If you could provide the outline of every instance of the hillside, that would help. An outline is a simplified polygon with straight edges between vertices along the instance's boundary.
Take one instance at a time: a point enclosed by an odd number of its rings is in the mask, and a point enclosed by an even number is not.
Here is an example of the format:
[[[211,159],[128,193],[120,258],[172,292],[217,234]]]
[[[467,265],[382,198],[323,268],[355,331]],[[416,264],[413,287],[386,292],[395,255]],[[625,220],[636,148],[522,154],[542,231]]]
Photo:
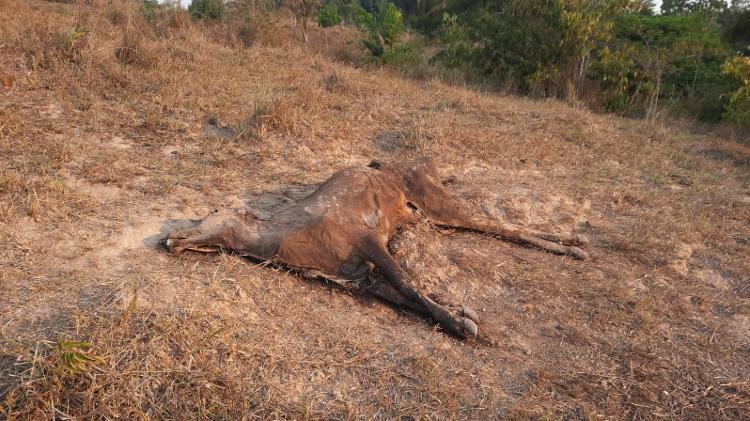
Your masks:
[[[534,101],[482,93],[432,80],[407,80],[382,69],[355,68],[341,59],[353,32],[337,27],[325,37],[316,27],[309,45],[299,43],[287,18],[246,49],[219,28],[192,23],[186,14],[170,15],[151,25],[128,3],[76,4],[7,0],[0,4],[0,270],[0,419],[503,419],[748,419],[750,404],[750,145],[720,136],[596,114],[555,101]],[[425,222],[403,233],[391,244],[395,254],[420,287],[480,310],[482,330],[496,345],[458,342],[436,330],[431,322],[322,281],[306,280],[279,268],[264,267],[233,255],[168,254],[158,246],[166,230],[222,206],[270,207],[269,200],[287,200],[346,166],[434,155],[446,173],[457,175],[452,191],[485,214],[540,229],[564,232],[574,229],[589,236],[591,260],[580,262],[473,233],[439,231]]]

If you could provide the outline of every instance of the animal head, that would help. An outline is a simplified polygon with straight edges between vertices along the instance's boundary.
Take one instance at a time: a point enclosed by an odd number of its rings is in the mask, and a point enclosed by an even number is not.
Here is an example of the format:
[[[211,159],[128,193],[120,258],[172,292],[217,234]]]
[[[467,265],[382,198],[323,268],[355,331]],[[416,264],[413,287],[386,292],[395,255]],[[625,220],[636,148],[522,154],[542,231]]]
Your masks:
[[[174,232],[169,235],[165,242],[166,248],[175,253],[179,253],[186,249],[204,252],[217,252],[223,249],[236,249],[236,243],[241,236],[257,235],[257,227],[259,220],[253,213],[243,209],[223,209],[213,211],[203,219],[195,221],[194,227]]]

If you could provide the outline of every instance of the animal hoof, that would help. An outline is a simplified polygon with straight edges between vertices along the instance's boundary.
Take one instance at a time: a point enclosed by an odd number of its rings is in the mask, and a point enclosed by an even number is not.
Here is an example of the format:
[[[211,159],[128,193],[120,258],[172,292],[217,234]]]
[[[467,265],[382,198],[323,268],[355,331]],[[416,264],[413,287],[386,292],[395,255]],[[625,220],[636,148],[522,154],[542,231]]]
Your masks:
[[[586,252],[579,248],[574,246],[569,248],[569,254],[573,257],[580,260],[584,260],[588,259],[589,255]]]
[[[476,323],[467,317],[463,317],[460,321],[461,326],[461,330],[465,337],[473,336],[475,338],[478,334],[478,327]]]
[[[585,245],[589,244],[589,240],[586,236],[578,234],[571,234],[565,237],[561,241],[563,245],[570,246],[578,246]]]
[[[179,254],[185,249],[182,247],[178,247],[176,243],[179,241],[173,238],[169,238],[164,241],[164,244],[168,251],[169,251],[175,254]]]
[[[459,310],[459,315],[467,318],[476,323],[480,322],[478,314],[473,309],[466,307],[461,307]]]

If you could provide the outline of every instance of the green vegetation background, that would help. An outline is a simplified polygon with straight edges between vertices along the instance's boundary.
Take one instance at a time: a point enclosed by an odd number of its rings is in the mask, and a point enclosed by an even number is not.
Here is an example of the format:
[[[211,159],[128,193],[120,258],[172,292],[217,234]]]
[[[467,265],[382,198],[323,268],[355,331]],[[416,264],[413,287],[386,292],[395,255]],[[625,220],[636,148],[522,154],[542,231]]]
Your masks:
[[[461,75],[462,80],[480,88],[536,97],[553,97],[583,102],[597,110],[652,119],[664,114],[712,123],[726,123],[750,126],[750,0],[664,0],[659,14],[655,14],[653,0],[399,0],[394,2],[371,0],[238,0],[230,2],[235,8],[226,8],[223,0],[194,0],[189,10],[196,19],[223,19],[227,10],[260,9],[267,10],[287,6],[306,29],[306,20],[315,18],[323,28],[351,24],[360,29],[369,62],[390,65],[412,73],[424,74],[427,67],[436,75]],[[147,1],[145,10],[154,5]]]

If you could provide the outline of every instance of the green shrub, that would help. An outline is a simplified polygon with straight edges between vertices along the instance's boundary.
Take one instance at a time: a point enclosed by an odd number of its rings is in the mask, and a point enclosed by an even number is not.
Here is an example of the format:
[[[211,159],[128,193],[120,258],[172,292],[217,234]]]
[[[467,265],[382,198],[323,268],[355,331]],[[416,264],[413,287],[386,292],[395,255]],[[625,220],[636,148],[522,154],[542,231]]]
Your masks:
[[[387,64],[394,66],[394,67],[407,68],[424,63],[422,47],[412,42],[406,42],[404,43],[398,43],[391,48],[385,51],[382,57],[382,61]]]
[[[375,13],[368,12],[360,6],[354,4],[351,9],[351,13],[354,17],[357,27],[364,33],[365,38],[361,41],[373,57],[382,58],[386,51],[391,50],[399,41],[404,31],[403,17],[400,9],[392,3],[388,2],[382,2],[379,6]]]
[[[225,6],[223,0],[193,0],[188,9],[192,16],[197,19],[218,19],[224,16],[225,10]]]
[[[338,6],[330,4],[323,7],[319,10],[318,17],[318,22],[320,27],[326,28],[335,26],[340,24],[342,19],[338,11]]]
[[[449,67],[462,68],[470,73],[482,76],[497,86],[515,86],[520,93],[532,93],[546,95],[559,95],[566,83],[561,80],[579,60],[584,75],[590,52],[599,41],[599,36],[609,34],[596,10],[582,2],[562,0],[527,1],[519,0],[472,2],[468,0],[455,0],[443,18],[442,39],[447,46],[440,59]]]
[[[601,82],[603,90],[603,101],[609,111],[653,115],[658,107],[668,106],[673,114],[696,117],[704,121],[715,122],[720,120],[726,101],[722,96],[736,87],[732,80],[721,73],[721,65],[730,52],[715,25],[702,14],[666,16],[648,16],[628,13],[617,16],[614,21],[614,35],[607,49],[600,52],[589,76]]]
[[[722,68],[723,73],[737,79],[742,85],[730,95],[729,103],[724,114],[724,120],[745,126],[750,126],[750,57],[737,56],[726,61]]]

